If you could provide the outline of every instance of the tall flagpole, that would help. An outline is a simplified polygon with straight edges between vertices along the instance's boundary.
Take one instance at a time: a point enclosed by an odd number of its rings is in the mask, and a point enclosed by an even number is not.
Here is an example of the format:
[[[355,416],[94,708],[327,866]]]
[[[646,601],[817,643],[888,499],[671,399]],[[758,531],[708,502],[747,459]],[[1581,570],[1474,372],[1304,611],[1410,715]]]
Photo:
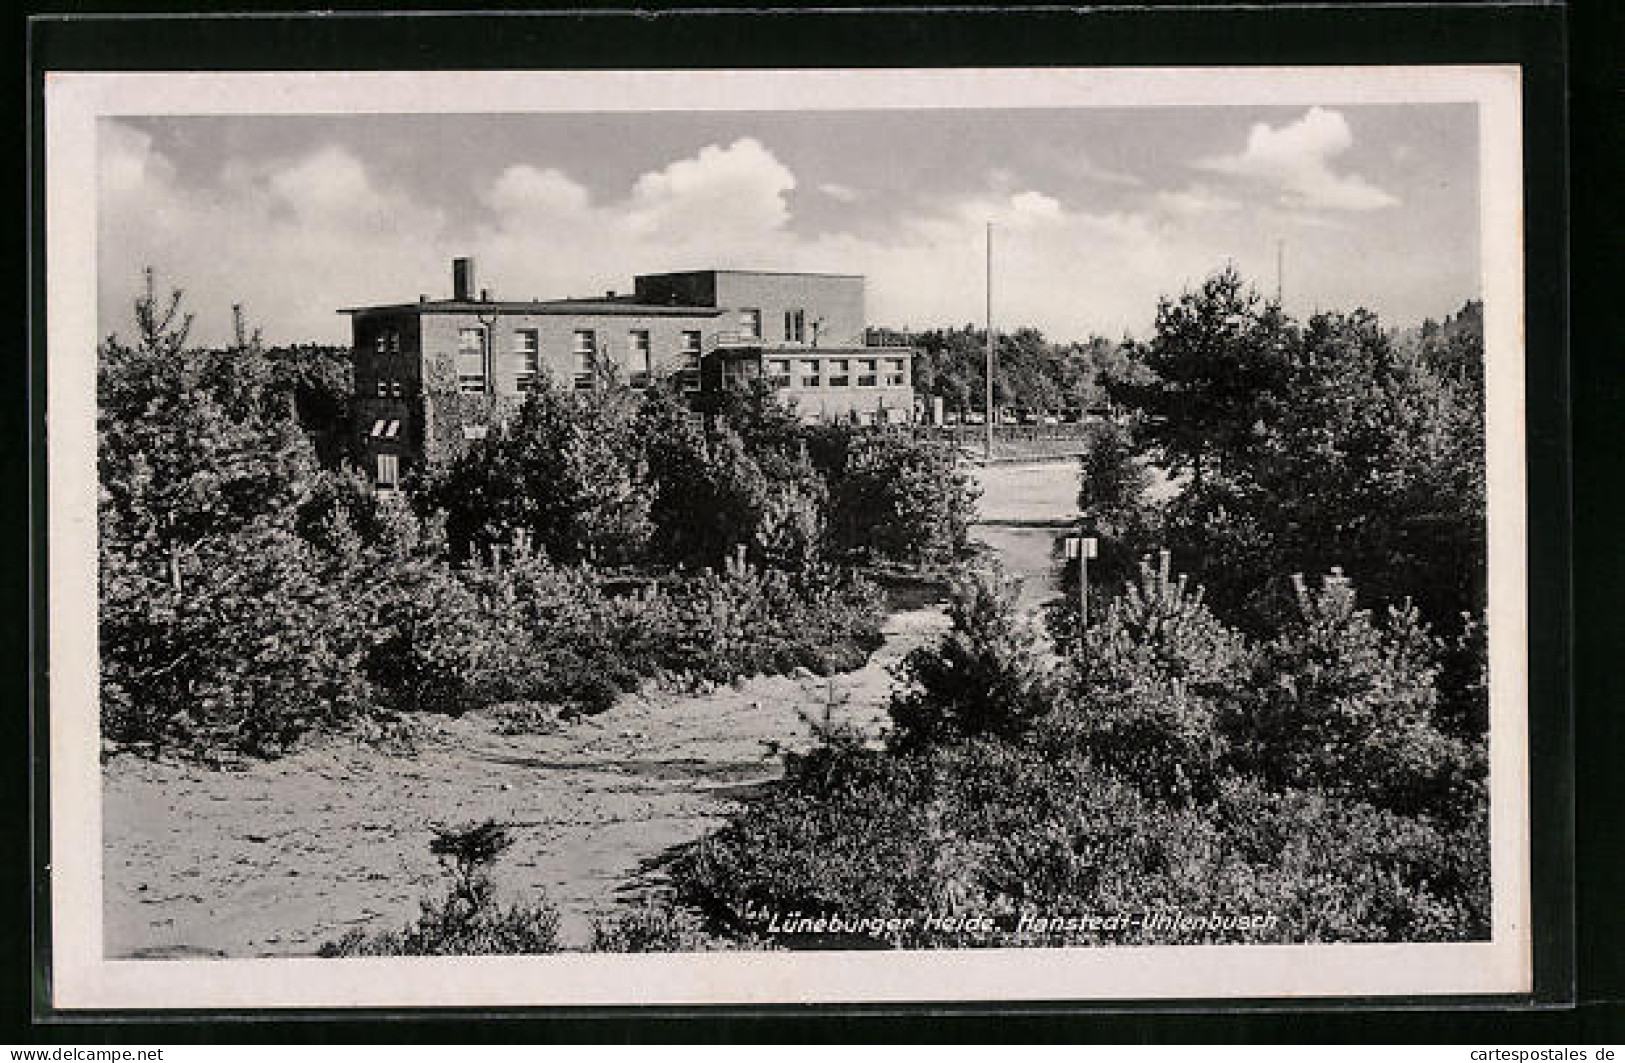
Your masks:
[[[1282,306],[1284,287],[1284,240],[1277,240],[1277,273],[1276,302],[1278,306]]]
[[[990,220],[986,225],[986,383],[985,422],[985,458],[988,463],[992,461],[994,433],[994,345],[992,315],[992,224]]]

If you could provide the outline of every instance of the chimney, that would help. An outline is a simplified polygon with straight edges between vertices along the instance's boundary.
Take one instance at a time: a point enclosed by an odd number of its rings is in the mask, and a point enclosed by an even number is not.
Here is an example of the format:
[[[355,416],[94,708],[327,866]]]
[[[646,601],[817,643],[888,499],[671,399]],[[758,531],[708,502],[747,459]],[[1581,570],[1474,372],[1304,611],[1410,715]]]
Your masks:
[[[472,299],[476,281],[475,270],[475,260],[471,257],[460,257],[453,260],[453,298],[460,301],[467,301]]]
[[[479,295],[479,301],[484,302],[490,302],[490,294],[489,289],[481,288]]]
[[[606,297],[610,299],[615,299],[617,294],[615,289],[608,289],[606,292]]]

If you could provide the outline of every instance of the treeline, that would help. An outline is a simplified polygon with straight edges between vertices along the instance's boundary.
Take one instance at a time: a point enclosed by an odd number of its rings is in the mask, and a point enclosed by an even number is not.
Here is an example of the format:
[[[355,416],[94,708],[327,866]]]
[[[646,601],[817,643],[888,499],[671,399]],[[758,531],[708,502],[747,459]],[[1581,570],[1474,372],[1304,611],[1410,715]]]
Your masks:
[[[503,702],[545,702],[567,713],[597,711],[646,680],[688,684],[805,668],[821,673],[858,666],[879,642],[884,601],[854,563],[883,556],[916,563],[960,554],[975,499],[939,446],[802,427],[762,395],[734,397],[694,428],[673,394],[609,388],[581,397],[541,386],[509,429],[397,496],[380,496],[341,457],[320,452],[342,385],[333,366],[266,351],[252,335],[223,350],[191,347],[179,292],[161,300],[150,286],[137,305],[134,343],[111,337],[98,349],[100,632],[103,737],[116,748],[207,756],[278,754],[313,732],[392,721],[419,711],[457,712]]]
[[[1037,411],[1089,411],[1110,402],[1109,386],[1115,382],[1142,378],[1143,370],[1133,355],[1133,345],[1094,337],[1085,342],[1059,343],[1047,340],[1039,330],[1026,326],[995,336],[994,402],[997,407]],[[913,384],[920,395],[941,397],[948,412],[985,411],[986,331],[970,325],[959,328],[888,334],[888,339],[915,347]]]
[[[1146,376],[1115,394],[1139,414],[1130,427],[1103,435],[1080,469],[1080,503],[1103,554],[1089,569],[1098,603],[1084,632],[1070,603],[1041,625],[1015,611],[1013,587],[995,574],[965,583],[952,601],[952,633],[907,658],[882,748],[840,728],[824,728],[813,751],[789,760],[787,780],[683,856],[674,870],[681,900],[719,934],[749,935],[753,910],[915,918],[887,943],[902,947],[1264,941],[1485,940],[1490,925],[1484,603],[1482,353],[1472,305],[1448,327],[1390,336],[1366,313],[1319,315],[1300,326],[1227,270],[1159,309],[1156,334],[1139,352]],[[1025,939],[1009,930],[1021,914],[1161,913],[1277,916],[1269,926],[1187,932],[1156,923]],[[1002,920],[998,933],[948,936],[920,931],[924,915],[978,913]],[[1175,470],[1171,494],[1150,497],[1152,463]]]

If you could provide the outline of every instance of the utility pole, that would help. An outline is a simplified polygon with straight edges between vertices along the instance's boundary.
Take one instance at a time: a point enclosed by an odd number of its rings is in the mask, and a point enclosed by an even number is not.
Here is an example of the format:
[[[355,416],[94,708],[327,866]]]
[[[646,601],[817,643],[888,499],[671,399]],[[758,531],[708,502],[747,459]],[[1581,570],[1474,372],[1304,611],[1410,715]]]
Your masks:
[[[989,220],[986,224],[986,371],[985,394],[985,458],[988,463],[992,462],[994,433],[994,379],[995,363],[992,315],[992,224]]]

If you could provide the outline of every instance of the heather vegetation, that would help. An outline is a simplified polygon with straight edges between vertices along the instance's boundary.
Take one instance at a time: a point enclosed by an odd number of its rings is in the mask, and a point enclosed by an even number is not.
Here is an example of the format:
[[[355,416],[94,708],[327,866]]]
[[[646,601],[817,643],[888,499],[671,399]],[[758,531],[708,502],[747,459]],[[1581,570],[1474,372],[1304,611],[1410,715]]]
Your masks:
[[[1293,322],[1227,270],[1160,308],[1154,337],[1127,349],[1141,371],[1120,376],[1114,397],[1136,416],[1099,433],[1079,472],[1081,514],[1102,548],[1089,570],[1097,604],[1082,631],[1073,590],[1039,628],[1018,612],[1009,580],[985,571],[955,589],[949,634],[906,659],[882,743],[826,732],[812,752],[788,758],[786,781],[683,855],[675,869],[682,899],[715,927],[747,932],[752,911],[897,918],[882,940],[899,947],[1081,943],[1484,940],[1490,932],[1484,602],[1482,356],[1475,304],[1445,325],[1397,336],[1362,311]],[[1151,921],[1056,935],[1021,930],[1021,914],[1152,913],[1163,911],[1275,915],[1265,927],[1190,930]],[[994,930],[931,929],[924,919],[960,912],[994,917]],[[1151,498],[1149,466],[1174,472],[1172,494]]]
[[[606,386],[578,394],[543,380],[510,424],[450,463],[414,476],[404,493],[380,496],[333,451],[343,435],[350,385],[342,361],[315,347],[271,351],[240,327],[236,344],[215,351],[192,346],[179,293],[160,298],[149,280],[129,343],[111,336],[99,348],[99,519],[103,736],[117,748],[216,757],[281,754],[308,735],[427,711],[454,713],[505,702],[550,703],[567,714],[596,712],[647,681],[683,686],[805,669],[822,675],[859,666],[879,643],[885,601],[855,565],[881,555],[904,563],[962,555],[975,496],[938,445],[905,439],[873,441],[806,427],[764,393],[728,396],[695,420],[674,392]]]

